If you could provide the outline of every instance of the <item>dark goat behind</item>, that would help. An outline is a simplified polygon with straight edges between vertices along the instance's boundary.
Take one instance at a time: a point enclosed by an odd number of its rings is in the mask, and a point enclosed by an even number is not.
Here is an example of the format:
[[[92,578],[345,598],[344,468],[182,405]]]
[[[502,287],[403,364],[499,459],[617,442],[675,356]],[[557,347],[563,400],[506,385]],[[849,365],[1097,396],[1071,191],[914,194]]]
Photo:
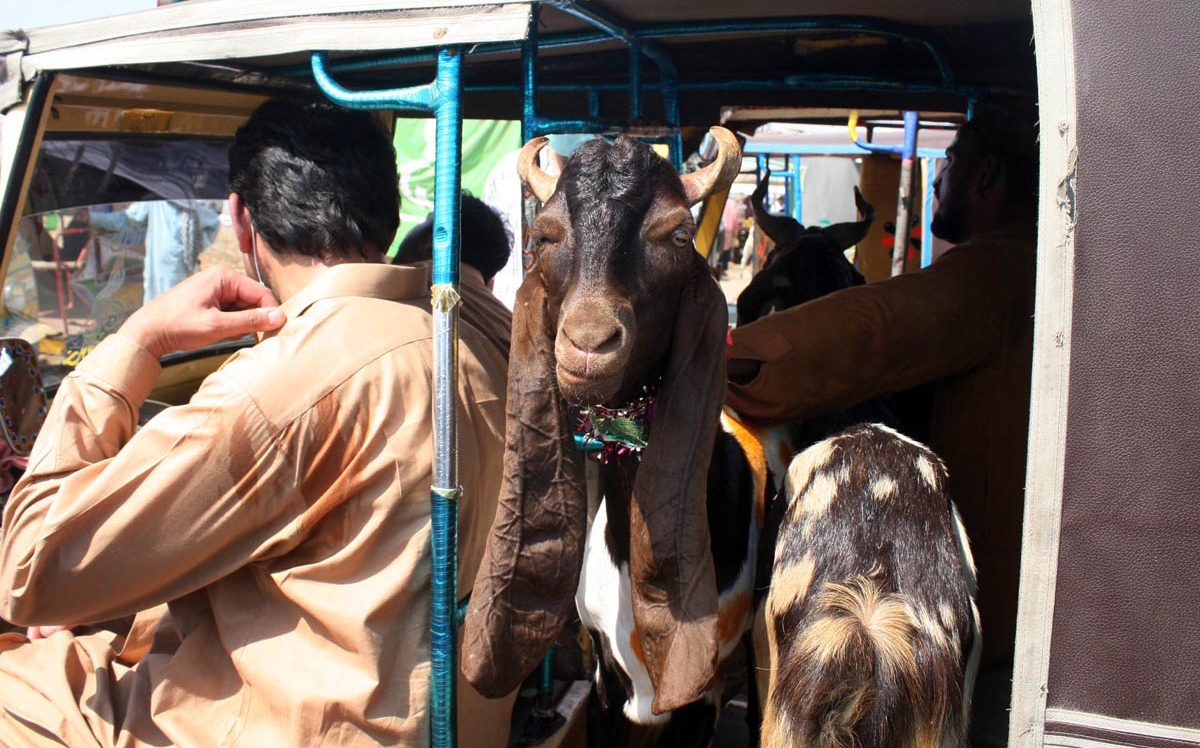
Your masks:
[[[737,322],[739,326],[748,324],[774,311],[780,311],[840,289],[863,284],[865,280],[861,273],[845,258],[844,251],[860,242],[865,236],[877,213],[855,187],[854,193],[855,203],[863,218],[859,221],[842,223],[824,227],[805,227],[789,216],[770,214],[763,203],[770,174],[769,170],[760,181],[751,199],[756,221],[760,228],[776,245],[758,272],[737,299]]]

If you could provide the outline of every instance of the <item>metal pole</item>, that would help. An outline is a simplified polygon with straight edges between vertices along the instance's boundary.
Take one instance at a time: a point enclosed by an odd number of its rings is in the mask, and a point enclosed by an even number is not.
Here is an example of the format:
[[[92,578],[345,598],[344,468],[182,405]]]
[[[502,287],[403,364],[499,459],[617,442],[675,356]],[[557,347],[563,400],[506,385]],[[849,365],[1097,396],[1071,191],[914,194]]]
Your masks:
[[[630,105],[630,120],[635,122],[641,119],[642,113],[641,88],[641,56],[645,56],[657,66],[666,124],[676,130],[668,141],[669,158],[677,170],[682,170],[683,149],[678,99],[679,79],[678,72],[669,54],[656,43],[648,39],[641,40],[636,37],[637,31],[631,28],[622,20],[613,16],[594,4],[577,0],[541,0],[546,4],[590,23],[612,38],[620,40],[629,45],[630,63],[629,89]]]
[[[328,98],[346,107],[364,109],[400,109],[433,112],[436,121],[435,212],[434,216],[432,305],[434,336],[434,458],[431,494],[431,651],[430,728],[432,748],[455,748],[457,744],[456,643],[457,614],[457,529],[458,501],[462,493],[457,476],[457,438],[455,418],[458,355],[459,273],[462,114],[461,109],[461,49],[447,48],[438,52],[437,76],[433,84],[377,91],[349,91],[332,80],[327,70],[325,53],[314,53],[311,60],[313,78]]]
[[[792,175],[792,192],[791,215],[797,222],[802,222],[803,190],[803,186],[801,166],[801,158],[797,155],[791,155]]]
[[[530,10],[530,16],[527,37],[522,42],[521,50],[523,93],[522,128],[522,143],[527,142],[534,137],[537,89],[536,66],[538,42],[538,27],[540,11],[540,5],[532,4]]]
[[[522,143],[527,142],[537,134],[536,98],[537,94],[537,59],[540,6],[536,4],[531,4],[528,32],[521,45],[523,106],[522,111]],[[522,270],[523,276],[531,270],[537,259],[533,243],[528,239],[529,233],[526,229],[533,223],[538,207],[537,198],[531,194],[526,194],[523,189],[521,235],[518,240],[522,255]],[[598,108],[598,93],[595,99]]]
[[[458,349],[460,218],[462,119],[461,107],[461,50],[451,48],[440,50],[435,88],[436,148],[432,302],[434,323],[434,460],[431,499],[432,548],[431,657],[431,745],[435,748],[453,748],[457,745],[456,638],[458,500],[463,492],[458,483],[456,412]]]
[[[610,124],[592,118],[572,119],[558,119],[537,116],[536,103],[538,89],[536,63],[537,62],[539,5],[532,5],[527,36],[521,45],[523,106],[522,115],[522,141],[526,142],[536,136],[556,133],[603,132]],[[586,86],[579,86],[572,90],[584,90]]]
[[[641,50],[636,46],[630,46],[629,51],[629,64],[630,68],[629,79],[629,115],[631,124],[641,120],[642,114],[641,87]]]
[[[952,88],[956,86],[955,78],[940,42],[918,27],[889,23],[876,18],[846,16],[790,17],[662,24],[632,29],[608,15],[598,6],[573,0],[546,0],[547,4],[590,23],[602,31],[579,31],[547,36],[540,45],[545,48],[588,45],[616,38],[629,44],[644,43],[657,39],[678,39],[686,37],[753,32],[799,32],[854,31],[885,36],[914,42],[925,48],[930,55],[942,86]],[[382,54],[356,59],[340,60],[330,64],[330,72],[344,72],[431,61],[435,56],[425,51]],[[520,49],[519,43],[507,41],[474,45],[471,52],[476,55],[510,52]],[[307,67],[283,67],[277,73],[287,76],[308,74]],[[644,53],[658,64],[657,49],[644,49]],[[531,9],[536,11],[540,4],[534,3]]]
[[[784,212],[788,212],[793,204],[794,197],[793,194],[796,187],[792,178],[791,167],[791,155],[784,155],[784,171],[782,175],[785,180],[785,207]]]
[[[904,139],[897,207],[895,241],[892,260],[892,277],[904,274],[911,224],[913,176],[913,165],[915,155],[918,124],[918,113],[914,111],[905,111],[903,116],[904,122]]]
[[[932,226],[933,204],[934,193],[933,184],[935,177],[935,158],[925,157],[923,161],[925,169],[924,180],[924,196],[922,216],[922,241],[921,268],[928,267],[932,262],[932,247],[933,243]]]

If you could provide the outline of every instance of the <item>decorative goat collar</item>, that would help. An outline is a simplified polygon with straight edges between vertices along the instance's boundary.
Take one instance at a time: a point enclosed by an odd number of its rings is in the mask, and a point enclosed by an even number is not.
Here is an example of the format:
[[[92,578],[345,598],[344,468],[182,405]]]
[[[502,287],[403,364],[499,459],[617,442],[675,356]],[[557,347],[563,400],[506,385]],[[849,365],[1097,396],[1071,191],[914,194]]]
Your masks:
[[[643,395],[621,407],[612,408],[601,405],[590,406],[580,411],[581,421],[576,431],[583,438],[602,443],[598,458],[606,465],[613,457],[632,453],[640,459],[641,453],[648,443],[650,427],[653,421],[656,401],[655,388],[643,387]]]

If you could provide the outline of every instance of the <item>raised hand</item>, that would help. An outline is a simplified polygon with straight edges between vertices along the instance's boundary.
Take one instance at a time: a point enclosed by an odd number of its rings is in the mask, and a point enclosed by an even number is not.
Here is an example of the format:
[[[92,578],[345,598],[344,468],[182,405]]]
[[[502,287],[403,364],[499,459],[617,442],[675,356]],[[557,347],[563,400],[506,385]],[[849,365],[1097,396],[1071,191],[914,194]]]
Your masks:
[[[132,339],[158,358],[174,351],[193,350],[223,340],[276,329],[283,325],[285,317],[271,291],[256,281],[225,266],[218,266],[192,276],[137,311],[121,327],[118,333]]]

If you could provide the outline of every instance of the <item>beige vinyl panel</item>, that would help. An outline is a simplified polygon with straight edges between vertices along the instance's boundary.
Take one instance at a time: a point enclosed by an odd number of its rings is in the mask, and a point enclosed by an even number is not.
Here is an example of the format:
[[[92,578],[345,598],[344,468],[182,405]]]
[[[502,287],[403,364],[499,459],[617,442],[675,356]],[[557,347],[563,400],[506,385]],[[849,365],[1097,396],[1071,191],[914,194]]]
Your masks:
[[[1041,130],[1038,249],[1032,384],[1022,562],[1009,745],[1013,748],[1041,748],[1043,740],[1063,494],[1074,275],[1074,204],[1076,108],[1074,54],[1070,0],[1033,0]]]

